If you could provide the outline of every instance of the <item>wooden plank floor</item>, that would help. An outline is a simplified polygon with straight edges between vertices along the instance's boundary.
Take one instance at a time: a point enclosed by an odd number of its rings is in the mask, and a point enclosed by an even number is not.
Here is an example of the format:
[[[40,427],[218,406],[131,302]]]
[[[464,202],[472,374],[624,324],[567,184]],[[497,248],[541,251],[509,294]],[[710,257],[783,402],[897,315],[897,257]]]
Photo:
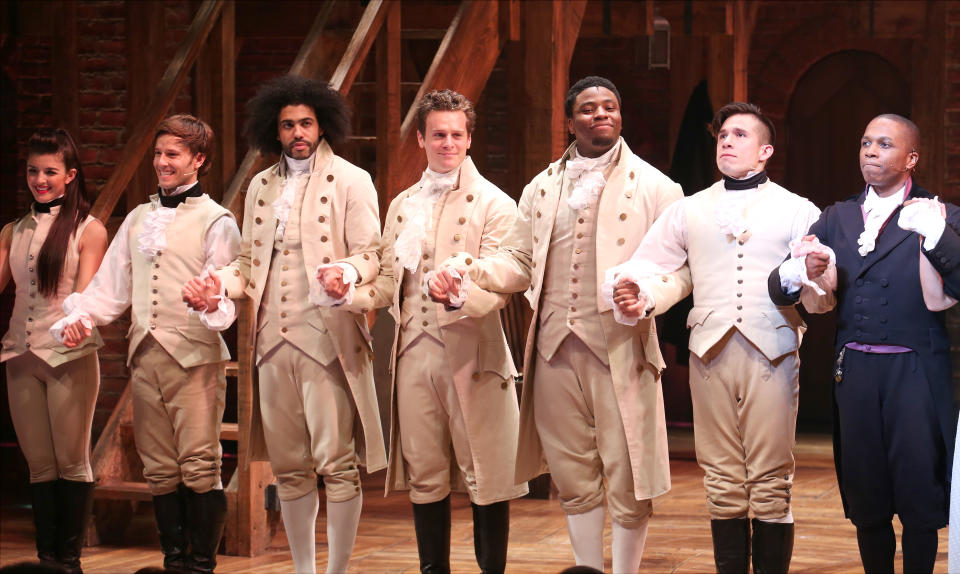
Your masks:
[[[797,448],[798,467],[793,492],[794,513],[797,520],[796,540],[791,572],[797,573],[861,573],[854,528],[843,517],[827,437],[802,437]],[[640,572],[703,573],[713,572],[712,549],[700,469],[690,456],[692,440],[687,435],[671,433],[673,490],[657,502]],[[366,478],[364,509],[350,571],[356,573],[415,573],[419,569],[409,501],[403,493],[382,498],[382,473]],[[512,502],[508,573],[556,573],[573,563],[563,516],[556,501],[526,499]],[[97,546],[84,550],[83,567],[87,574],[133,572],[139,568],[161,563],[150,506],[144,504],[130,526],[125,546]],[[5,507],[0,522],[0,567],[33,558],[32,529],[29,507]],[[282,531],[277,534],[266,554],[253,558],[219,555],[218,573],[275,573],[293,572],[286,540]],[[454,495],[451,561],[453,572],[477,572],[473,553],[471,511],[467,497]],[[317,554],[320,573],[323,569],[327,553],[323,505],[317,528]],[[947,529],[941,530],[936,572],[947,571]],[[605,533],[607,569],[611,568],[609,524]]]

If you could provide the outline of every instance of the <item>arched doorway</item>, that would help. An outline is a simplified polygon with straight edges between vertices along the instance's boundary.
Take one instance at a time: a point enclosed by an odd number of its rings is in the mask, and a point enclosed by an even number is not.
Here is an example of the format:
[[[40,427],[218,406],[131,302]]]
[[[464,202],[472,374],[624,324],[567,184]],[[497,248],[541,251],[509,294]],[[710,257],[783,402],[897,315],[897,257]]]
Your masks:
[[[864,185],[857,159],[859,140],[869,120],[882,113],[908,114],[910,109],[909,85],[894,65],[885,59],[871,52],[849,50],[832,54],[818,61],[798,81],[789,105],[786,121],[787,162],[785,184],[788,189],[810,199],[822,209],[862,190]],[[798,427],[802,430],[826,430],[830,428],[832,413],[832,383],[834,316],[830,314],[806,317],[809,329],[801,347],[800,400]]]

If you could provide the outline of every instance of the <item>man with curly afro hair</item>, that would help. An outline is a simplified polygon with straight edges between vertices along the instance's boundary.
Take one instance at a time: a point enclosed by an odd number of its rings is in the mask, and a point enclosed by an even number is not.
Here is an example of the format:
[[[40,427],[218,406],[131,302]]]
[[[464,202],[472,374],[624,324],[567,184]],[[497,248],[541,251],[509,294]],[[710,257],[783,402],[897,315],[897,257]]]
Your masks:
[[[297,573],[315,573],[315,523],[319,507],[317,476],[323,476],[327,498],[328,573],[345,573],[354,543],[362,505],[359,466],[364,464],[371,473],[387,466],[373,377],[370,337],[364,315],[346,310],[356,288],[376,278],[379,270],[378,246],[380,225],[377,194],[369,174],[334,154],[330,146],[346,138],[351,113],[341,95],[323,82],[286,75],[266,83],[248,104],[249,116],[245,129],[250,145],[262,154],[281,154],[280,161],[253,177],[246,195],[241,252],[237,259],[206,280],[196,278],[184,287],[184,298],[197,310],[230,305],[225,299],[250,296],[254,303],[256,327],[256,360],[259,370],[258,393],[251,439],[255,456],[264,450],[279,481],[279,494],[284,525]]]

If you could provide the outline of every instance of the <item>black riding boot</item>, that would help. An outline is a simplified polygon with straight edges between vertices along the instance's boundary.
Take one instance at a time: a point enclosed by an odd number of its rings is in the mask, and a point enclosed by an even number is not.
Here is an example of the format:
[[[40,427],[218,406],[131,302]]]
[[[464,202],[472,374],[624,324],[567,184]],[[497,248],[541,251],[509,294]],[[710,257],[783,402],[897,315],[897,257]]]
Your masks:
[[[187,571],[188,567],[187,555],[187,543],[185,531],[185,488],[181,483],[176,490],[170,493],[153,497],[155,517],[157,524],[161,549],[164,556],[163,568],[179,571]]]
[[[61,479],[57,481],[56,491],[57,511],[57,559],[69,574],[82,574],[80,559],[85,539],[88,522],[93,509],[95,482],[78,482]]]
[[[786,574],[789,569],[794,542],[794,523],[774,523],[753,519],[753,568],[754,574]]]
[[[718,574],[746,574],[749,570],[750,527],[748,518],[736,518],[734,519],[711,519],[711,526],[715,563]]]
[[[488,505],[478,505],[471,503],[473,513],[475,554],[482,574],[502,574],[505,568],[509,533],[509,501],[504,501]]]
[[[866,574],[889,574],[894,572],[894,564],[896,545],[896,538],[891,521],[885,523],[866,526],[857,526],[857,539],[863,567]]]
[[[30,483],[34,525],[35,523],[37,556],[40,561],[46,563],[57,563],[57,518],[56,481]]]
[[[449,495],[441,501],[425,504],[412,504],[413,508],[414,520],[420,563],[420,570],[422,574],[449,574],[450,536],[451,523],[450,512],[450,499]]]
[[[212,573],[216,566],[216,556],[225,524],[227,508],[227,501],[224,491],[217,489],[202,493],[198,493],[186,488],[187,496],[187,511],[189,527],[187,534],[190,542],[190,558],[189,563],[191,571],[203,573]]]

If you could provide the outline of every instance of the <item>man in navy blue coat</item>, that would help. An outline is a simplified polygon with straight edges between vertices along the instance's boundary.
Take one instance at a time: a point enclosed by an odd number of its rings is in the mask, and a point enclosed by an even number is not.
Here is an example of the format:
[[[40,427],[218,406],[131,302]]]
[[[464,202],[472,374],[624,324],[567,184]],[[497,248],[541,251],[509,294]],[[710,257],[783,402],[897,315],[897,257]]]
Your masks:
[[[919,131],[913,121],[888,113],[870,121],[861,140],[859,157],[866,190],[827,208],[809,230],[811,243],[814,238],[835,252],[835,268],[827,249],[788,260],[770,274],[770,297],[779,305],[792,305],[800,298],[811,313],[837,308],[836,355],[834,374],[834,456],[845,513],[855,526],[865,572],[893,572],[896,543],[891,517],[896,513],[902,524],[903,572],[933,572],[937,549],[937,530],[947,524],[950,470],[957,419],[952,402],[950,344],[942,310],[960,296],[960,207],[940,203],[911,180],[918,158]],[[828,288],[818,297],[801,284],[805,280]]]

